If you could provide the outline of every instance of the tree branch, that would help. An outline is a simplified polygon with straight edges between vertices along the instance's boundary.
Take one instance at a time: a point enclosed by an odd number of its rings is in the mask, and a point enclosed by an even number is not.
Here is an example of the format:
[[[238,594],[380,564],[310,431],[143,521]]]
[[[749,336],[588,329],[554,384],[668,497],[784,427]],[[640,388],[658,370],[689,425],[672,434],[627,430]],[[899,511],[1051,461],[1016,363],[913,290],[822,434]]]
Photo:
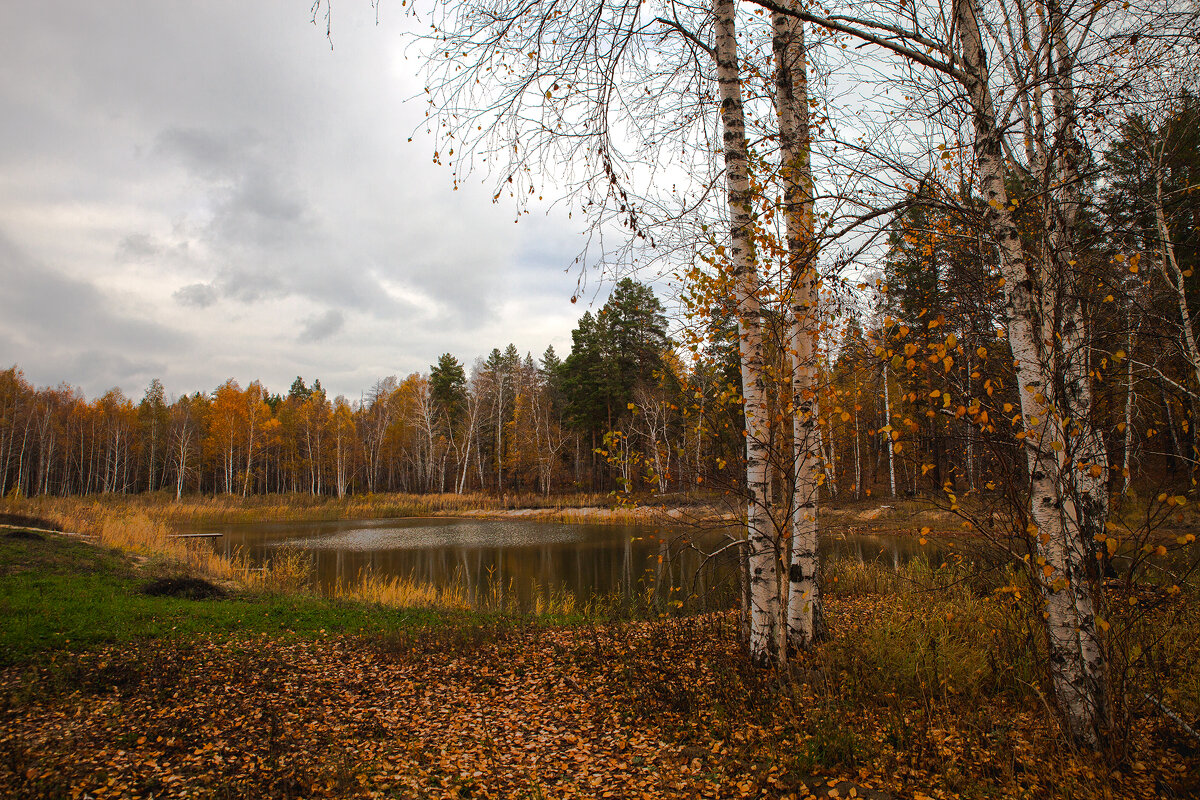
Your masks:
[[[683,37],[706,53],[715,60],[715,50],[702,41],[690,31],[683,27],[679,22],[661,17],[656,17],[655,21],[680,33]]]
[[[876,23],[843,17],[825,17],[773,0],[750,0],[750,2],[777,13],[788,15],[819,26],[849,35],[884,48],[915,62],[950,76],[960,83],[964,83],[967,77],[951,62],[943,61],[857,26],[861,25],[887,31],[901,38],[931,47],[945,53],[947,47],[914,33]],[[852,25],[847,22],[857,23]]]

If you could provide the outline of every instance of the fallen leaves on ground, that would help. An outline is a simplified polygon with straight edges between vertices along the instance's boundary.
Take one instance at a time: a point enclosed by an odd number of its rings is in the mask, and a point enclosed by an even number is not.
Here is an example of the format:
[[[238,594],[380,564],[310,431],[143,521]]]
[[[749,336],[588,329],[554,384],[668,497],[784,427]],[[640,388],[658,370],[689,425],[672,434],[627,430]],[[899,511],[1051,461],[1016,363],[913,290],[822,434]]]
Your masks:
[[[1132,756],[1119,768],[1064,750],[1036,706],[997,706],[1005,741],[981,750],[978,716],[956,729],[952,720],[901,705],[844,709],[822,696],[821,662],[804,658],[790,677],[744,668],[732,618],[712,617],[552,629],[515,626],[473,629],[437,628],[381,639],[335,636],[305,641],[260,637],[148,642],[65,656],[36,668],[13,668],[0,673],[0,795],[25,798],[302,797],[615,797],[619,798],[950,797],[964,786],[993,784],[997,796],[1055,796],[1065,780],[1079,796],[1153,796],[1196,764],[1156,743],[1164,732],[1149,723]]]

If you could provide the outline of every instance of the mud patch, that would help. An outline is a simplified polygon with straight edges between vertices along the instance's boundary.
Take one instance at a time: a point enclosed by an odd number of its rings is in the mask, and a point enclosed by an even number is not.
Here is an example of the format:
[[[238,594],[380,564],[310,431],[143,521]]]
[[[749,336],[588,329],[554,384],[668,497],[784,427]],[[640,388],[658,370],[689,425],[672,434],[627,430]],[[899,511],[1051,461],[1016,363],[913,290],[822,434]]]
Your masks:
[[[147,595],[173,597],[194,600],[201,600],[222,598],[227,596],[227,592],[221,588],[204,579],[192,577],[159,578],[142,587],[141,593]]]

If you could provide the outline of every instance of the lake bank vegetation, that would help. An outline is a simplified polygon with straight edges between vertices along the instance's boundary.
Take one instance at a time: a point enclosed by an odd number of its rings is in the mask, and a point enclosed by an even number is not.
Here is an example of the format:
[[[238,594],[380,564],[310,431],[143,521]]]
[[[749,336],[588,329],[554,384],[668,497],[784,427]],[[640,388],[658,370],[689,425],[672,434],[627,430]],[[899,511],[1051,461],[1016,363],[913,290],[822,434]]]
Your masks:
[[[305,521],[473,515],[544,514],[549,518],[595,513],[598,520],[616,515],[631,520],[641,515],[649,516],[666,509],[694,509],[693,514],[712,513],[717,502],[696,496],[668,506],[649,497],[644,505],[614,505],[612,495],[587,493],[559,494],[548,497],[538,494],[417,494],[391,493],[337,497],[302,494],[278,494],[243,497],[237,495],[191,496],[178,500],[164,493],[145,493],[137,495],[113,495],[19,498],[10,498],[0,503],[7,510],[58,520],[89,519],[101,516],[142,514],[173,525],[279,521]]]
[[[397,610],[269,590],[238,588],[202,598],[147,593],[154,581],[176,570],[48,533],[42,539],[0,536],[0,594],[10,621],[0,633],[0,793],[32,798],[68,796],[455,797],[828,797],[1003,797],[1061,796],[1074,798],[1188,796],[1200,788],[1197,749],[1144,695],[1159,697],[1188,719],[1200,714],[1200,692],[1192,667],[1200,657],[1200,599],[1191,588],[1147,616],[1139,646],[1158,650],[1152,665],[1122,689],[1137,696],[1115,749],[1100,756],[1070,747],[1046,713],[1036,623],[1003,587],[1007,578],[958,565],[915,562],[897,573],[891,566],[840,561],[826,565],[828,639],[781,670],[756,669],[745,659],[734,614],[617,619],[514,616],[484,612]],[[1151,597],[1142,587],[1140,608],[1114,595],[1118,615],[1138,615]]]

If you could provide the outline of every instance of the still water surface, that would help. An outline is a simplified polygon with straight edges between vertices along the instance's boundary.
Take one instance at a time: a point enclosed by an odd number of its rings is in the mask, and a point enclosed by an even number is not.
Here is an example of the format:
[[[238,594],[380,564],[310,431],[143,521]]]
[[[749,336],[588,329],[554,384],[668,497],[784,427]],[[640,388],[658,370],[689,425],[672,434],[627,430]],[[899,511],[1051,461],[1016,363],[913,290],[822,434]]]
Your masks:
[[[674,589],[700,607],[723,607],[731,603],[737,584],[735,552],[729,546],[729,530],[704,531],[648,525],[569,524],[523,520],[447,518],[405,518],[397,519],[207,525],[201,530],[223,534],[211,540],[215,548],[228,555],[242,551],[258,566],[288,549],[301,549],[312,556],[317,584],[324,589],[355,583],[366,570],[381,576],[402,576],[443,586],[453,583],[463,587],[472,603],[499,591],[525,604],[537,593],[568,592],[581,602],[597,596],[634,596]],[[936,556],[911,539],[860,534],[821,538],[822,556],[845,555],[868,561],[878,559],[896,568],[921,552]]]

